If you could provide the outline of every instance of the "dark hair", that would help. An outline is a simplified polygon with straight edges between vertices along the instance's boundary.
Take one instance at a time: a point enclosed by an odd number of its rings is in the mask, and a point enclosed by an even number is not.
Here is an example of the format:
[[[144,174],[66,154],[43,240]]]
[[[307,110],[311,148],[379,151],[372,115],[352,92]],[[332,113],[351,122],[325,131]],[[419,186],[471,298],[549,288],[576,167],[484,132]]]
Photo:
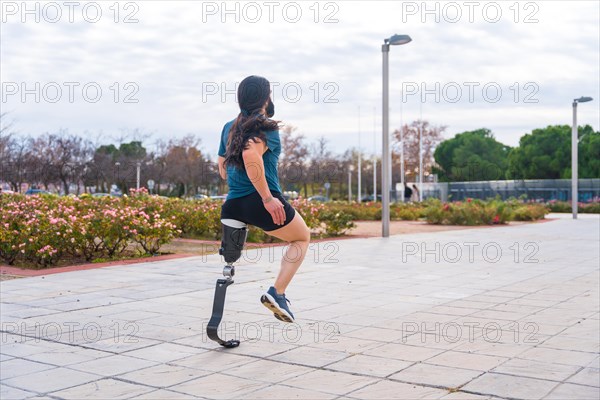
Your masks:
[[[266,141],[265,132],[279,129],[279,123],[264,116],[261,111],[267,102],[270,101],[270,84],[268,80],[259,76],[252,75],[245,78],[239,85],[237,95],[240,109],[240,113],[230,128],[225,158],[225,165],[231,165],[244,170],[244,163],[242,155],[244,149],[248,148],[248,142],[251,140],[255,142],[259,140]]]

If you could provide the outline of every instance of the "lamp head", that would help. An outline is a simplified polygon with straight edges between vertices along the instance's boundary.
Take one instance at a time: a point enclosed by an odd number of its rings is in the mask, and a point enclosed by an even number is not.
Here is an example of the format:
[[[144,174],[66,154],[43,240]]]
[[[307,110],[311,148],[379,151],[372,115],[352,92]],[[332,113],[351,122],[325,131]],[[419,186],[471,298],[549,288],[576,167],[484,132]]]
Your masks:
[[[591,101],[594,99],[590,97],[581,97],[577,99],[574,99],[574,102],[582,103]]]
[[[408,35],[400,35],[396,34],[387,39],[385,39],[385,43],[389,43],[391,45],[401,45],[406,44],[412,41],[411,37]]]

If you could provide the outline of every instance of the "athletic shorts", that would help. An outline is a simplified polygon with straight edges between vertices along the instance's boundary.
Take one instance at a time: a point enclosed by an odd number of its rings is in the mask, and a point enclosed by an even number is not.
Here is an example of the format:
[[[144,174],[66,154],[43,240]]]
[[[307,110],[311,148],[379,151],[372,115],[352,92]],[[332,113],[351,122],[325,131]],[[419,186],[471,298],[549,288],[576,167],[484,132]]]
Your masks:
[[[245,196],[226,200],[221,209],[221,219],[234,219],[260,228],[266,231],[272,231],[284,227],[292,221],[295,215],[295,210],[284,198],[279,192],[271,191],[272,196],[280,200],[283,205],[286,218],[283,225],[276,225],[273,221],[271,214],[265,208],[262,199],[257,191]]]

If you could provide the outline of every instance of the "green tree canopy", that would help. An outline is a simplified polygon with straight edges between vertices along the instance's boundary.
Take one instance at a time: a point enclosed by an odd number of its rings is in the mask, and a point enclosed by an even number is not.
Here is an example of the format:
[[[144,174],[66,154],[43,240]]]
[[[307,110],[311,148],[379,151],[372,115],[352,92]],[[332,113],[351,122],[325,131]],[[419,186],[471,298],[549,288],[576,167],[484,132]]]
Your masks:
[[[521,137],[519,147],[513,149],[509,155],[508,177],[512,179],[569,179],[571,175],[571,127],[567,125],[555,125],[533,130],[531,134],[527,134]],[[591,126],[578,127],[579,173],[579,178],[600,178],[600,133],[594,131]]]
[[[507,157],[511,147],[498,142],[489,129],[483,128],[477,130],[464,132],[439,144],[433,154],[437,165],[433,172],[438,174],[439,181],[471,181],[504,179],[507,165]]]
[[[594,131],[591,126],[587,125],[584,127],[579,129],[579,168],[578,175],[582,178],[600,178],[600,131]]]

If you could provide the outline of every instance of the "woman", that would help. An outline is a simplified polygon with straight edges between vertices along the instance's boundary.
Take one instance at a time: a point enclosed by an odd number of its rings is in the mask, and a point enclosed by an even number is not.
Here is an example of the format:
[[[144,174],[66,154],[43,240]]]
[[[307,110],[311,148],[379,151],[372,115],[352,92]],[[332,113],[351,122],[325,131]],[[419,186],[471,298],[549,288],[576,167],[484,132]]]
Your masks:
[[[261,302],[274,313],[276,318],[285,322],[294,322],[294,316],[289,307],[285,292],[291,280],[304,259],[310,240],[310,232],[301,216],[282,196],[278,178],[278,160],[281,150],[278,122],[269,119],[274,115],[274,107],[270,97],[270,84],[267,79],[257,76],[249,76],[240,83],[237,93],[240,112],[236,119],[225,124],[221,136],[218,164],[221,177],[227,180],[229,191],[227,198],[221,209],[221,219],[234,219],[263,229],[266,233],[289,243],[287,250],[281,262],[280,272],[274,283],[261,298]]]
[[[412,187],[413,188],[412,192],[412,196],[411,201],[414,202],[418,202],[420,201],[420,197],[419,190],[416,185],[417,184],[413,184]]]

